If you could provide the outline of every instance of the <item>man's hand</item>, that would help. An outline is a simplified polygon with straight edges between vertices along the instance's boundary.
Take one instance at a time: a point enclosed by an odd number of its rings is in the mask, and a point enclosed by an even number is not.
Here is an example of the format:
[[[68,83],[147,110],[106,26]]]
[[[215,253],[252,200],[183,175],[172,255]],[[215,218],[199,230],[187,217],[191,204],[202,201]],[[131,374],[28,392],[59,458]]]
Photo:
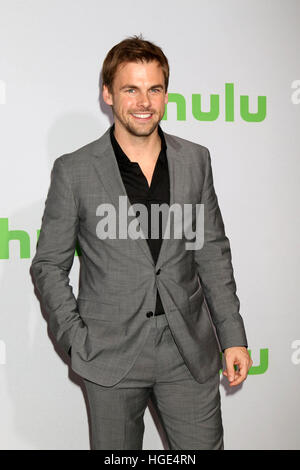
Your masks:
[[[238,346],[240,347],[231,347],[224,350],[224,356],[226,364],[226,370],[223,371],[223,375],[227,377],[229,381],[231,387],[236,386],[243,382],[247,378],[248,372],[251,367],[253,363],[252,359],[250,357],[246,347]],[[238,370],[235,370],[234,365],[238,366]]]

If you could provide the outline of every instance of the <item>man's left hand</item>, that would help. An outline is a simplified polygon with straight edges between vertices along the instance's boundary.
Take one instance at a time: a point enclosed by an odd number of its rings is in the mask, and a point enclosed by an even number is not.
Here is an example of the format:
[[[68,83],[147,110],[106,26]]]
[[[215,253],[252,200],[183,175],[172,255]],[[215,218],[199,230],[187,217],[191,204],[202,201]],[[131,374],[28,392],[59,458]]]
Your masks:
[[[247,378],[248,372],[251,367],[253,363],[252,359],[251,359],[246,347],[239,346],[237,347],[231,347],[224,350],[224,356],[226,364],[226,370],[223,371],[223,375],[227,377],[229,381],[230,386],[236,386],[243,382]],[[233,367],[236,365],[237,366],[237,370]]]

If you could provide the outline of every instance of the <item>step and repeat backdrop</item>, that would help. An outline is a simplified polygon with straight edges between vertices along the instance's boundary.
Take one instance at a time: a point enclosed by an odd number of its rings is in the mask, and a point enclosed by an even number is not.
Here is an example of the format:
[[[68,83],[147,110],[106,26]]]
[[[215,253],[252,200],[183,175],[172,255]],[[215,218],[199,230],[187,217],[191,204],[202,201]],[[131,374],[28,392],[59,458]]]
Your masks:
[[[230,389],[224,376],[220,386],[226,449],[300,449],[299,387],[300,383],[300,296],[299,201],[300,95],[299,30],[300,4],[298,0],[279,1],[197,0],[184,2],[173,0],[142,2],[133,0],[109,2],[74,0],[0,0],[0,150],[1,154],[0,243],[0,449],[90,449],[87,403],[80,377],[73,372],[67,358],[61,354],[47,327],[47,316],[36,297],[29,269],[34,255],[53,163],[56,158],[100,137],[111,124],[111,114],[99,97],[99,80],[102,63],[108,50],[125,37],[140,34],[162,47],[170,63],[169,103],[161,126],[165,131],[206,146],[211,154],[215,186],[227,234],[230,240],[235,277],[253,363],[248,378],[241,387]],[[144,449],[164,449],[159,424],[150,405],[145,414]],[[76,296],[78,291],[79,258],[75,257],[69,278]]]

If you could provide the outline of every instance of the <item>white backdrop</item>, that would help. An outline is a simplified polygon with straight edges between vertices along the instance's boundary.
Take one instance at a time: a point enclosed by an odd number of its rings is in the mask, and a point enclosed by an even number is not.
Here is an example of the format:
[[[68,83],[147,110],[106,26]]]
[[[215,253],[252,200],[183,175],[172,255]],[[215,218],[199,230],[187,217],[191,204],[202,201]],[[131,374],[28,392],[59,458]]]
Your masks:
[[[102,63],[109,48],[127,36],[140,33],[162,47],[170,62],[171,70],[169,92],[183,95],[186,102],[186,118],[178,119],[175,102],[168,105],[168,118],[161,123],[164,130],[206,146],[211,152],[215,186],[231,246],[237,289],[254,364],[247,381],[237,389],[229,389],[226,379],[221,378],[221,393],[226,449],[300,449],[299,375],[300,371],[299,266],[299,158],[300,136],[299,0],[257,0],[181,1],[173,0],[142,2],[133,0],[108,2],[93,0],[0,0],[0,150],[1,154],[0,243],[0,417],[0,449],[89,449],[89,433],[86,404],[79,377],[74,373],[49,337],[46,321],[34,292],[29,270],[35,248],[53,163],[56,158],[100,137],[110,124],[108,114],[98,102],[98,81]],[[192,95],[201,95],[203,112],[210,110],[210,95],[219,95],[219,115],[213,122],[196,119],[198,106],[192,107]],[[145,418],[144,449],[164,449],[151,413],[147,408]],[[240,98],[249,96],[249,112],[261,115],[252,122],[241,116]],[[71,281],[76,296],[79,262],[76,256],[71,273]],[[234,86],[233,107],[225,88]],[[234,110],[233,120],[228,120],[224,110]]]

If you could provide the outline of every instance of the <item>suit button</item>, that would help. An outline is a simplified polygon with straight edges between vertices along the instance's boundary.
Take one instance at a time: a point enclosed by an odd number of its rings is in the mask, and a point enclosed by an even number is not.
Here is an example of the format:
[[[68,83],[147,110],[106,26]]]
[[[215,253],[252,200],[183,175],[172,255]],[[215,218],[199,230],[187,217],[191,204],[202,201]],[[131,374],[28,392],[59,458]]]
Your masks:
[[[158,275],[160,274],[161,270],[162,269],[157,269],[159,270],[155,273]]]
[[[152,311],[148,311],[146,314],[146,315],[148,318],[152,316],[153,316],[153,312]]]

